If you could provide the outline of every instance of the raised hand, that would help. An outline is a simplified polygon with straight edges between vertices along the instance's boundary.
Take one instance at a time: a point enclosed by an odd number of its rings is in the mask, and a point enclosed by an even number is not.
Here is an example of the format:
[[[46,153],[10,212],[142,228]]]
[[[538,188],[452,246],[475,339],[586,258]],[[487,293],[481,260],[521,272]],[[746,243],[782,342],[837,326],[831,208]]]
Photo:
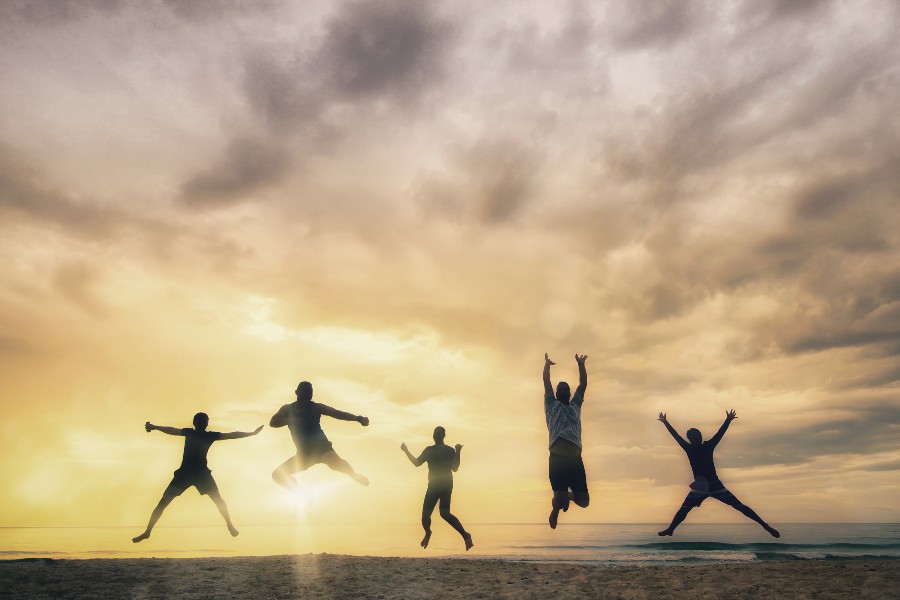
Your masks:
[[[583,365],[585,361],[588,357],[587,355],[581,355],[579,356],[576,352],[575,357],[576,361],[579,365]]]
[[[666,413],[664,413],[660,412],[658,418],[659,421],[665,424],[667,421]]]
[[[262,430],[264,426],[262,425],[261,425],[253,431],[253,435],[257,435]]]
[[[154,427],[148,420],[145,424],[145,428],[146,432],[151,432],[153,429]]]
[[[364,416],[359,416],[358,418],[358,422],[363,426],[368,426],[369,424],[369,418]]]
[[[463,445],[461,444],[456,444],[455,447],[457,453],[459,453],[463,447]]]
[[[556,364],[556,363],[550,360],[548,354],[549,353],[545,353],[545,364],[551,365],[551,366]]]
[[[729,410],[727,411],[726,412],[726,419],[727,421],[731,421],[737,418],[735,410]]]
[[[406,444],[405,443],[401,443],[401,450],[405,452],[408,452],[408,448]]]

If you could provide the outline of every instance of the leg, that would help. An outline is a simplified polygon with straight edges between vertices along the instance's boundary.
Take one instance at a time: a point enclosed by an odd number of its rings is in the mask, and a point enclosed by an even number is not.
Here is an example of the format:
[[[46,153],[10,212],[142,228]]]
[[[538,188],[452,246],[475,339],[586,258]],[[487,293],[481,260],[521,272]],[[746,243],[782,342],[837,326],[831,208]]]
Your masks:
[[[558,515],[560,510],[567,511],[569,506],[569,494],[567,490],[558,491],[554,489],[554,494],[551,502],[552,510],[550,514],[549,521],[550,527],[554,529],[556,528],[558,521]]]
[[[357,473],[347,461],[343,459],[334,451],[330,450],[321,455],[320,461],[333,470],[343,473],[347,475],[362,485],[369,485],[369,481],[367,477]]]
[[[780,532],[773,528],[767,523],[754,511],[749,507],[740,502],[734,495],[726,491],[726,493],[715,496],[717,499],[733,508],[759,524],[771,535],[776,538],[780,538]]]
[[[302,471],[306,468],[303,463],[301,456],[297,454],[284,462],[272,473],[272,477],[275,482],[289,491],[294,492],[299,491],[299,485],[292,476],[295,473]]]
[[[439,499],[439,495],[429,488],[424,497],[421,521],[425,534],[420,544],[423,549],[427,547],[432,533],[431,528],[431,515]]]
[[[588,491],[578,492],[572,492],[572,501],[578,506],[584,508],[588,507],[590,503],[590,497]]]
[[[131,539],[135,543],[140,542],[150,537],[153,528],[161,516],[165,509],[177,495],[165,495],[169,491],[168,488],[152,512],[147,526],[144,532],[138,536]]]
[[[681,507],[676,513],[671,522],[668,528],[658,532],[658,536],[671,536],[679,524],[684,521],[687,515],[692,509],[701,505],[704,500],[708,497],[708,493],[695,491],[691,490],[686,497]]]
[[[462,537],[465,543],[467,551],[473,547],[472,536],[463,527],[460,521],[450,511],[452,488],[440,496],[440,501],[439,512],[440,516],[454,528]]]
[[[232,523],[227,506],[224,500],[217,489],[209,492],[208,495],[215,504],[223,517],[230,532],[233,537],[237,536],[239,532]]]
[[[672,536],[675,529],[685,518],[693,507],[683,505],[676,513],[668,527],[664,530],[658,532],[658,536]]]

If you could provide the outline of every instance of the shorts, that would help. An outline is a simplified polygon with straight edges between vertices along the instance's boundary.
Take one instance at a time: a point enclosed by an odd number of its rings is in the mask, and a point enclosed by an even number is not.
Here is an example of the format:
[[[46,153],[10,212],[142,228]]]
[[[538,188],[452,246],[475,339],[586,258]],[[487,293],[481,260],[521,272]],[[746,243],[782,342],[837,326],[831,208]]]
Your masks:
[[[712,497],[728,505],[734,506],[740,503],[734,495],[718,480],[710,480],[700,477],[690,484],[691,490],[686,497],[682,506],[692,508],[699,507],[705,499]]]
[[[449,484],[443,482],[435,484],[430,483],[426,491],[423,503],[423,516],[430,516],[433,512],[435,505],[439,503],[439,511],[444,512],[449,511],[450,507],[453,485],[452,480]]]
[[[582,457],[565,456],[550,451],[549,460],[549,475],[552,491],[566,491],[571,488],[572,492],[587,492],[586,474],[583,462]]]
[[[301,471],[321,462],[321,458],[324,454],[333,450],[333,446],[331,442],[326,439],[321,439],[310,442],[304,443],[298,450],[295,456],[287,460],[280,468],[286,467],[292,472],[296,472]]]
[[[203,495],[218,491],[217,485],[209,469],[191,471],[182,469],[178,469],[173,473],[174,477],[164,492],[163,496],[175,497],[180,495],[187,489],[192,486],[196,487],[199,493]]]

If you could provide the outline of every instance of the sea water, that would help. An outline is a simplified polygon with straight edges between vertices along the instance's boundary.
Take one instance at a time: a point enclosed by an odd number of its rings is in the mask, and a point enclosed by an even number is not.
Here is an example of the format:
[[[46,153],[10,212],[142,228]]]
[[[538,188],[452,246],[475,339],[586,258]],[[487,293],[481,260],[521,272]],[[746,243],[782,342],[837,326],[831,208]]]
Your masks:
[[[137,545],[130,541],[143,527],[0,528],[0,560],[166,557],[255,556],[318,553],[333,553],[378,556],[493,558],[521,561],[559,561],[609,565],[644,565],[741,562],[769,560],[900,559],[900,523],[858,524],[777,524],[783,537],[774,540],[754,523],[728,524],[683,524],[671,539],[655,535],[665,524],[585,524],[563,523],[554,531],[545,524],[467,524],[477,546],[467,553],[458,534],[437,517],[431,526],[434,532],[428,550],[420,547],[422,528],[409,523],[360,526],[338,531],[333,526],[287,525],[283,527],[242,527],[240,536],[232,539],[225,527],[156,527],[151,538]]]

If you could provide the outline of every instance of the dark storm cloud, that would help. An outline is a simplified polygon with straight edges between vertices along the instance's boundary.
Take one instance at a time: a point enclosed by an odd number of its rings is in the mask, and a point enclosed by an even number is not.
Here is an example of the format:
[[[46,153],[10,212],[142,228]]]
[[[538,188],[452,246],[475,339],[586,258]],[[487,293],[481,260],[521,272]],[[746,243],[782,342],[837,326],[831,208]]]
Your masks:
[[[668,46],[690,34],[694,29],[702,24],[701,12],[703,8],[702,2],[671,0],[636,0],[626,3],[614,2],[610,4],[608,17],[612,28],[612,39],[617,46],[623,49],[635,49],[651,46]]]
[[[896,398],[879,402],[869,401],[856,406],[849,399],[840,399],[842,416],[821,419],[812,411],[804,424],[797,426],[793,424],[788,428],[778,423],[772,423],[770,433],[755,433],[765,430],[762,426],[745,435],[739,447],[734,448],[732,463],[737,467],[745,467],[776,464],[794,464],[808,462],[819,457],[842,455],[857,455],[895,451],[900,430],[900,404]],[[711,436],[711,432],[704,432],[704,438]]]
[[[333,109],[364,111],[373,102],[386,99],[407,118],[428,89],[442,77],[452,26],[432,12],[430,4],[403,0],[376,3],[353,2],[342,5],[327,23],[321,43],[311,50],[296,49],[285,55],[272,50],[255,49],[246,56],[243,72],[242,89],[259,124],[267,130],[267,141],[234,139],[216,164],[190,178],[183,186],[182,201],[188,206],[205,208],[231,204],[242,199],[255,190],[278,182],[291,162],[333,145],[352,124],[330,121],[326,113]]]
[[[241,200],[246,194],[263,186],[275,184],[285,173],[289,166],[289,157],[281,146],[268,140],[245,138],[237,138],[232,141],[218,164],[213,165],[209,170],[197,174],[183,184],[181,202],[190,208],[208,208],[229,205]]]
[[[102,207],[72,200],[56,190],[50,189],[40,182],[39,173],[23,160],[14,156],[11,150],[0,146],[0,211],[12,214],[24,215],[40,222],[51,223],[66,231],[89,237],[107,237],[123,225],[134,222],[134,218],[116,208]]]
[[[458,148],[450,152],[450,173],[439,176],[432,176],[422,183],[417,193],[417,198],[427,210],[455,220],[463,220],[486,225],[495,225],[505,223],[515,219],[529,200],[533,198],[543,158],[542,152],[535,145],[508,138],[501,139],[487,138],[467,147]]]
[[[52,26],[79,20],[94,14],[109,15],[120,11],[127,3],[120,0],[56,0],[52,1],[36,0],[8,0],[0,4],[0,23],[12,24],[16,22],[30,24]]]

